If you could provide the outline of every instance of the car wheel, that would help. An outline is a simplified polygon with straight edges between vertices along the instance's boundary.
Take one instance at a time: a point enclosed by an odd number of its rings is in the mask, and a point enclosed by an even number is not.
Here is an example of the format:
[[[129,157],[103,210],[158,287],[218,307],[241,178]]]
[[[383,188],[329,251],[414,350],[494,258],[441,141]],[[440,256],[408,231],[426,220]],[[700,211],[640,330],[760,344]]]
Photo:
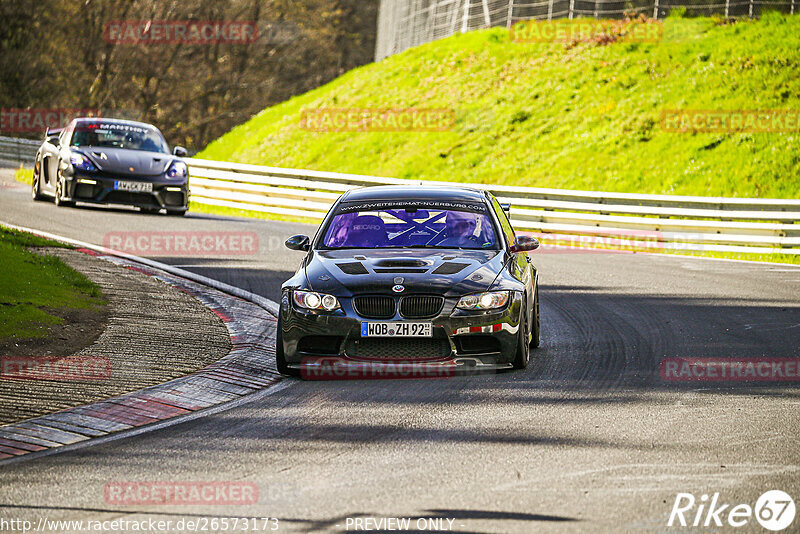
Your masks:
[[[276,364],[278,372],[286,376],[298,377],[300,374],[298,370],[289,368],[285,359],[283,348],[282,329],[282,324],[281,313],[279,312],[278,317],[278,321],[276,335]]]
[[[148,214],[156,214],[161,210],[154,208],[146,208],[142,207],[144,208],[140,208],[141,213]]]
[[[32,198],[35,202],[43,199],[43,196],[41,194],[40,177],[41,173],[41,164],[38,160],[34,169],[32,184]]]
[[[513,363],[513,367],[516,369],[523,369],[528,366],[530,355],[530,346],[528,340],[528,335],[530,331],[530,327],[528,319],[527,304],[524,300],[521,313],[520,326],[518,333],[517,351]]]
[[[535,302],[533,316],[533,323],[531,329],[531,337],[530,348],[534,349],[540,346],[540,323],[539,300],[539,293],[538,284],[536,284],[534,292],[534,298]]]
[[[188,212],[181,210],[167,210],[167,215],[172,216],[183,216]]]
[[[63,193],[63,179],[59,176],[56,182],[56,186],[55,197],[54,201],[56,206],[72,206],[74,203],[70,201],[66,201],[62,199]]]

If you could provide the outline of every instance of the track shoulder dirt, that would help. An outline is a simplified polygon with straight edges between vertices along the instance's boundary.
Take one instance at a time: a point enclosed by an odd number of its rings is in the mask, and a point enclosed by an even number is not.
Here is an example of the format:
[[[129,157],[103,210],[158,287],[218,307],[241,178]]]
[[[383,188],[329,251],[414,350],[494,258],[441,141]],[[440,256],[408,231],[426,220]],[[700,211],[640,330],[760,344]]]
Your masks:
[[[53,413],[63,409],[86,404],[168,381],[200,369],[228,354],[231,347],[230,336],[222,320],[195,298],[157,279],[75,250],[53,248],[39,250],[57,257],[98,285],[108,301],[107,323],[102,333],[87,336],[96,340],[74,353],[74,346],[65,343],[59,353],[54,352],[52,344],[30,359],[67,356],[88,362],[106,362],[109,376],[88,380],[63,379],[57,380],[27,379],[13,379],[14,371],[8,364],[0,376],[0,425]]]

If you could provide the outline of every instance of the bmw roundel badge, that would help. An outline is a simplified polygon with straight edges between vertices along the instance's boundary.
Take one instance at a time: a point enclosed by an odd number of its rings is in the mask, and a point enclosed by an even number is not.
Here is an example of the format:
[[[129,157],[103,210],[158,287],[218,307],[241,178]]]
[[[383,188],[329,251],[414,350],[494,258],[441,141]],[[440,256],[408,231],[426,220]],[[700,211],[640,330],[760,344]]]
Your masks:
[[[404,287],[404,286],[398,284],[393,286],[392,289],[394,292],[399,293],[403,292],[405,288]]]

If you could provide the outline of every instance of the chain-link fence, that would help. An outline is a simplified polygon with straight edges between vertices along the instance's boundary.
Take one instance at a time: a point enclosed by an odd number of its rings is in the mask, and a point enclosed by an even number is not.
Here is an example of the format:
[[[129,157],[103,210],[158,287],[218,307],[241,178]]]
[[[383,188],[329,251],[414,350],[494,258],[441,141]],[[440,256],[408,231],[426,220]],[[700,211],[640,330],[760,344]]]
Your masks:
[[[516,21],[587,17],[602,18],[621,18],[628,14],[644,14],[649,17],[663,19],[674,8],[685,8],[688,16],[705,16],[716,14],[728,17],[758,17],[763,10],[774,10],[794,14],[800,9],[800,0],[585,0],[381,0],[379,14],[376,50],[376,61],[411,47],[462,32],[498,26],[510,27]]]

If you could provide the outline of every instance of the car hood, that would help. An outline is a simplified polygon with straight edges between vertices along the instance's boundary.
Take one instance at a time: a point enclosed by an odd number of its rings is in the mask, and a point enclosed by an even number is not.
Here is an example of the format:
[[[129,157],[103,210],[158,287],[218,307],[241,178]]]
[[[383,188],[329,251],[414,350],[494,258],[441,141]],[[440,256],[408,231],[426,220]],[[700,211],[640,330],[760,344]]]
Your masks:
[[[91,159],[91,160],[99,170],[117,175],[142,176],[158,176],[164,174],[171,163],[176,159],[171,155],[163,153],[103,147],[80,147],[79,151]]]
[[[502,251],[490,250],[410,249],[346,249],[348,250],[316,251],[311,253],[305,266],[306,276],[312,290],[343,296],[364,293],[393,294],[392,288],[396,285],[404,286],[403,295],[424,293],[456,296],[488,289],[501,271],[505,262],[505,255]]]

